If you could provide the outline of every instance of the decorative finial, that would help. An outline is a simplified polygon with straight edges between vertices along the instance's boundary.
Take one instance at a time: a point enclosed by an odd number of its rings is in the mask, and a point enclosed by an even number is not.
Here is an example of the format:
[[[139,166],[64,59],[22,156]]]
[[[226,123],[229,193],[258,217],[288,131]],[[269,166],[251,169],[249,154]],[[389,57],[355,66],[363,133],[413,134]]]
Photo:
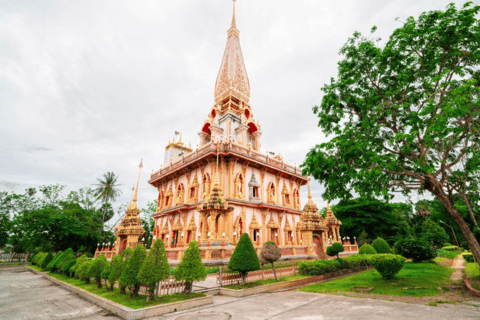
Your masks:
[[[231,27],[232,25],[232,28],[236,28],[236,24],[235,11],[235,4],[236,0],[233,0],[233,10],[232,23]]]
[[[327,203],[327,210],[331,210],[330,205],[328,200]]]

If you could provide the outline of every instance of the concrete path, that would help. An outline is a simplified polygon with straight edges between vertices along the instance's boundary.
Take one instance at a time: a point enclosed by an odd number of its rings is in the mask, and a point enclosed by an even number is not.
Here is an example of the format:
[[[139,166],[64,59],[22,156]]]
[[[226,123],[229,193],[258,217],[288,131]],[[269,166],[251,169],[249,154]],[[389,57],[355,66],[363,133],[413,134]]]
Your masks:
[[[293,291],[269,293],[241,298],[236,298],[221,296],[215,296],[213,305],[188,310],[150,319],[185,320],[193,319],[197,320],[206,319],[212,320],[221,319],[296,319],[311,320],[315,319],[328,320],[355,319],[366,319],[370,320],[383,319],[480,319],[480,308],[469,306],[440,305],[435,307],[431,306],[392,302],[370,299],[362,299],[337,296]],[[0,272],[0,319],[4,320],[31,319],[76,319],[99,320],[115,320],[119,318],[81,298],[53,284],[49,281],[29,272],[10,272],[5,270]]]
[[[455,270],[455,271],[451,276],[451,280],[454,281],[459,281],[463,279],[463,274],[465,267],[466,262],[462,256],[463,255],[459,255],[454,261],[453,265],[452,266]]]
[[[27,271],[22,272],[16,271],[0,270],[0,319],[4,320],[31,319],[83,319],[94,320],[119,319],[118,317],[109,317],[109,312],[65,290],[40,276]]]

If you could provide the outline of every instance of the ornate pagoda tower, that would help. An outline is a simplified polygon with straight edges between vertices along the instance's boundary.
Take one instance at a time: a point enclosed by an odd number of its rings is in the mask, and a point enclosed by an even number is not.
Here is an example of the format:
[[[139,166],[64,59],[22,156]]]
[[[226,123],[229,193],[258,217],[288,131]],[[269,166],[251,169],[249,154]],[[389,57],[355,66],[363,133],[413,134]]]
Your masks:
[[[138,188],[141,170],[143,167],[142,161],[139,166],[139,170],[138,175],[136,186],[133,198],[129,206],[126,211],[126,213],[119,226],[115,227],[116,243],[113,249],[116,255],[123,253],[121,252],[128,247],[134,249],[138,244],[139,237],[145,233],[140,216],[140,211],[137,205]]]
[[[317,209],[310,199],[303,213],[300,206],[300,188],[309,182],[298,167],[285,163],[281,155],[261,152],[261,127],[258,120],[254,120],[254,113],[250,104],[250,85],[240,44],[240,33],[236,26],[235,7],[234,1],[232,21],[227,33],[227,42],[214,88],[214,102],[200,128],[198,148],[194,149],[185,147],[180,138],[167,143],[163,167],[152,174],[149,183],[158,190],[158,206],[153,216],[155,220],[154,239],[161,239],[165,242],[169,260],[179,260],[188,243],[193,240],[199,241],[203,260],[217,260],[228,259],[242,233],[248,233],[258,250],[266,241],[274,241],[281,249],[282,255],[294,258],[316,258],[311,238],[314,233],[326,232],[327,228],[324,224],[318,225],[313,222],[317,217],[313,212]],[[307,214],[315,219],[301,219]],[[317,242],[326,238],[322,235]]]

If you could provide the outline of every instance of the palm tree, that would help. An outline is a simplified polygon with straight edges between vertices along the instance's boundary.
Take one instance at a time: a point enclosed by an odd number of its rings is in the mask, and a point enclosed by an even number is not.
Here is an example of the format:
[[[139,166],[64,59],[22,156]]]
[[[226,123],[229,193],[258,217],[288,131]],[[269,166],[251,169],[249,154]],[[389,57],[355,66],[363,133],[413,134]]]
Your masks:
[[[112,172],[108,172],[103,175],[103,179],[97,178],[98,183],[94,185],[96,186],[94,191],[97,198],[102,200],[104,204],[102,212],[102,239],[103,237],[103,226],[105,222],[105,218],[107,214],[108,208],[108,204],[116,200],[116,199],[122,192],[118,187],[121,185],[117,183],[118,177]]]

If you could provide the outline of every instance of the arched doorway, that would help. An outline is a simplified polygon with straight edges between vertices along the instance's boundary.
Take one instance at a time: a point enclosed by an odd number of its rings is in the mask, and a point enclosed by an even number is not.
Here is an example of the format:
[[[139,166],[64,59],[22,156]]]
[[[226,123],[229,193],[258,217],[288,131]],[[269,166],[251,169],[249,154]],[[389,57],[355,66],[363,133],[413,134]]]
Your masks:
[[[312,237],[313,247],[314,251],[317,255],[319,259],[325,259],[326,257],[324,243],[323,243],[321,234],[313,234]]]

